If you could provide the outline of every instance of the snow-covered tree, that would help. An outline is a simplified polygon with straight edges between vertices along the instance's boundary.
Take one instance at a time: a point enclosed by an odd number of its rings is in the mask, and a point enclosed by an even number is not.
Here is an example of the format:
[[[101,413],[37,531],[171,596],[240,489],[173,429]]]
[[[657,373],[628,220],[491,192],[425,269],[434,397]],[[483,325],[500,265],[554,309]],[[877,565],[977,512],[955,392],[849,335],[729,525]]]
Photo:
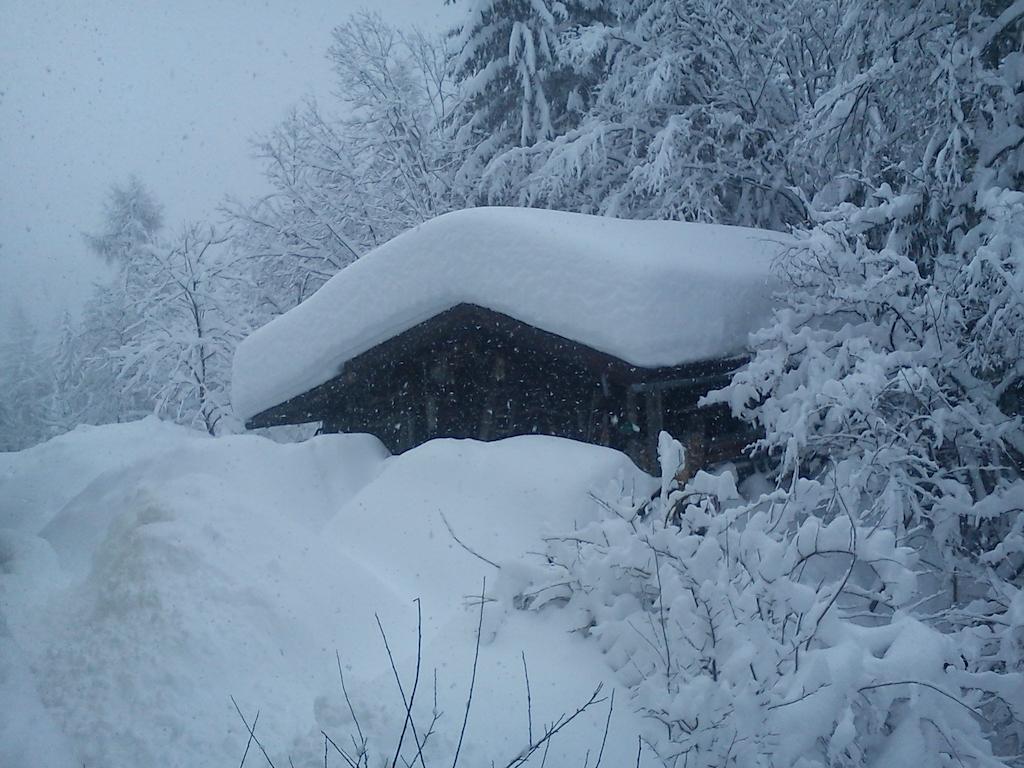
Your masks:
[[[341,122],[347,150],[359,169],[359,183],[364,191],[362,202],[368,214],[367,228],[376,224],[376,231],[367,231],[364,240],[375,246],[396,233],[450,209],[452,178],[456,157],[443,129],[455,104],[455,90],[447,69],[449,54],[445,39],[436,39],[419,30],[399,31],[385,23],[378,15],[362,13],[335,29],[328,55],[335,71],[337,93],[344,116]]]
[[[339,203],[339,199],[355,193],[355,171],[348,157],[338,152],[341,142],[313,103],[302,111],[296,110],[258,146],[259,155],[266,163],[266,176],[276,191],[252,203],[231,205],[228,212],[233,223],[239,248],[249,255],[252,282],[262,288],[258,303],[267,318],[281,313],[301,302],[341,268],[357,258],[362,249],[355,223]]]
[[[574,126],[589,99],[594,77],[588,66],[573,66],[561,56],[563,35],[571,35],[582,23],[595,23],[603,14],[600,1],[587,0],[468,0],[461,23],[451,32],[454,55],[451,61],[451,71],[459,86],[460,99],[452,117],[455,139],[465,155],[457,182],[473,190],[489,161],[517,147],[526,147],[555,138]]]
[[[51,365],[51,390],[47,407],[46,421],[48,434],[52,436],[67,432],[84,421],[83,416],[87,409],[85,400],[86,390],[83,386],[84,364],[76,326],[69,313],[65,311],[62,316],[56,344]]]
[[[884,16],[875,38],[857,44],[847,57],[858,61],[845,72],[846,86],[836,84],[819,101],[821,120],[811,134],[836,138],[824,154],[854,152],[864,171],[838,177],[812,208],[814,226],[799,233],[797,244],[779,265],[792,287],[774,325],[758,335],[756,360],[732,390],[732,404],[767,428],[763,446],[779,456],[783,474],[832,470],[848,459],[861,467],[846,481],[859,483],[877,519],[908,533],[926,524],[944,548],[982,547],[986,536],[968,546],[964,528],[1012,526],[1013,504],[997,514],[995,503],[1024,473],[1024,439],[1017,393],[1022,379],[1021,346],[1024,335],[1024,194],[1022,190],[1024,115],[1019,94],[1024,78],[1011,64],[1022,56],[1018,33],[964,3],[946,8],[940,3],[924,14],[919,3],[902,17]],[[1018,44],[994,62],[988,49],[997,26]],[[898,115],[916,115],[917,130],[907,132]],[[869,122],[847,137],[844,120]],[[990,531],[988,547],[1002,539]]]
[[[113,277],[98,284],[83,311],[76,353],[82,361],[82,370],[74,385],[77,390],[64,396],[79,403],[81,422],[95,424],[135,419],[152,412],[152,400],[149,393],[140,389],[129,390],[121,381],[115,353],[125,345],[143,320],[137,298],[153,284],[156,264],[152,258],[163,229],[162,208],[145,185],[135,176],[125,182],[112,185],[105,201],[101,231],[84,236],[92,251],[113,267]]]
[[[488,199],[642,218],[681,218],[779,226],[803,218],[803,203],[787,187],[790,183],[784,163],[790,132],[827,74],[828,35],[839,23],[834,10],[807,1],[781,5],[763,0],[730,0],[720,3],[685,0],[649,0],[645,2],[603,2],[560,36],[558,58],[589,86],[588,107],[569,129],[551,140],[497,154],[484,173],[482,188]]]
[[[948,172],[955,173],[955,156],[971,145],[971,124],[987,110],[983,93],[968,93],[986,78],[963,77],[967,59],[994,63],[1011,52],[1020,14],[1012,3],[930,1],[914,3],[873,0],[823,4],[807,0],[781,4],[767,0],[607,0],[570,16],[556,38],[555,61],[588,84],[585,110],[552,136],[492,147],[466,177],[485,201],[595,212],[637,218],[681,218],[782,228],[810,222],[809,206],[841,200],[865,174],[878,177],[897,168],[907,154],[928,155]],[[508,87],[491,94],[477,90],[471,119],[507,111]],[[994,65],[986,67],[987,79],[1013,73]],[[1013,146],[1015,132],[1000,134]],[[926,130],[908,130],[909,125],[927,126]],[[993,146],[993,157],[1007,148]]]
[[[102,233],[87,238],[97,253],[110,261],[115,270],[112,279],[96,286],[76,330],[66,324],[56,352],[54,396],[50,406],[52,431],[61,431],[83,422],[96,424],[135,419],[153,413],[215,434],[231,428],[227,390],[234,344],[251,328],[253,288],[243,280],[233,248],[214,226],[190,223],[172,238],[163,233],[158,205],[140,182],[132,178],[126,185],[115,185],[109,197]]]
[[[211,226],[194,224],[186,225],[175,240],[152,251],[151,283],[131,299],[141,318],[120,347],[112,351],[120,385],[128,391],[145,391],[153,402],[155,412],[180,423],[203,429],[213,435],[223,431],[230,414],[228,386],[233,349],[248,329],[246,311],[232,301],[239,294],[237,268],[238,261],[228,244],[230,239]]]
[[[978,673],[1019,671],[1024,665],[1018,609],[1024,579],[1024,424],[1020,400],[1024,330],[1024,115],[1021,29],[1024,4],[992,8],[988,3],[879,3],[852,6],[846,20],[853,30],[848,47],[836,47],[837,77],[808,114],[805,151],[817,153],[818,168],[849,167],[821,186],[808,209],[812,220],[778,266],[788,285],[774,323],[754,337],[755,359],[721,398],[765,429],[759,448],[776,457],[786,502],[806,514],[823,515],[823,503],[798,492],[804,476],[837,489],[851,518],[916,547],[938,595],[930,603],[930,621],[960,634],[965,668]],[[1004,738],[1004,754],[1021,752],[1020,713],[995,696],[982,709]]]
[[[46,438],[46,405],[50,390],[48,350],[42,347],[39,337],[19,303],[6,309],[3,332],[0,336],[0,451],[12,451],[28,447]]]
[[[446,66],[447,56],[443,43],[416,31],[401,33],[373,14],[361,12],[336,29],[329,55],[337,77],[338,116],[329,115],[314,102],[307,103],[256,145],[274,192],[252,204],[233,204],[229,210],[240,249],[250,256],[254,280],[264,288],[258,301],[266,318],[287,310],[315,291],[326,279],[370,249],[407,228],[452,208],[453,147],[444,137],[444,126],[454,98]]]
[[[551,138],[555,131],[546,85],[556,62],[557,25],[566,20],[567,12],[564,3],[545,0],[472,0],[459,27],[452,33],[456,52],[452,67],[463,86],[463,108],[470,113],[463,128],[475,136],[488,137],[498,146],[527,145],[537,140]]]
[[[97,284],[85,305],[75,337],[76,356],[81,359],[81,375],[68,381],[75,388],[64,396],[80,405],[77,423],[98,424],[125,421],[139,418],[152,412],[152,404],[146,393],[139,391],[128,391],[119,381],[114,353],[126,343],[139,318],[131,299],[130,288],[144,283],[128,279],[126,274],[119,270],[111,281]]]
[[[122,266],[129,264],[135,259],[140,249],[153,242],[163,226],[163,216],[162,207],[138,177],[132,175],[124,184],[113,184],[108,192],[104,207],[102,232],[86,235],[86,241],[93,251],[110,263]]]

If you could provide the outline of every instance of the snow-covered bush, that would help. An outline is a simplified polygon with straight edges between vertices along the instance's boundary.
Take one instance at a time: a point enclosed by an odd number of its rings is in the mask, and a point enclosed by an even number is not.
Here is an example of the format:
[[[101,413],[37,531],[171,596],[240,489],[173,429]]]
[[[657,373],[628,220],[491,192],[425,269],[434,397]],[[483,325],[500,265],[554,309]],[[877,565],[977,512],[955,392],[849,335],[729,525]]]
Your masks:
[[[831,488],[853,524],[916,550],[921,589],[913,616],[919,616],[959,651],[958,682],[990,691],[971,704],[989,724],[1004,754],[1018,754],[1022,745],[1021,700],[1008,704],[1005,692],[1024,685],[1024,629],[1021,622],[1024,526],[1023,436],[1019,398],[1024,309],[1022,290],[1024,198],[1020,192],[990,187],[958,211],[975,224],[948,237],[929,237],[923,232],[936,223],[924,212],[925,192],[897,193],[883,184],[861,205],[846,203],[820,216],[817,226],[800,234],[798,243],[778,264],[790,288],[773,324],[754,336],[755,357],[729,388],[710,399],[730,402],[735,412],[759,424],[765,433],[757,448],[775,458],[781,495],[797,522],[835,513],[808,487]]]
[[[1024,676],[1002,668],[979,669],[975,650],[992,643],[992,634],[977,628],[963,631],[930,621],[918,610],[933,585],[921,576],[922,558],[889,527],[856,516],[859,488],[828,478],[793,477],[788,488],[766,492],[747,502],[738,494],[732,475],[700,472],[682,489],[673,481],[681,448],[662,436],[663,478],[661,493],[649,500],[624,489],[601,501],[602,517],[548,541],[545,563],[519,597],[533,611],[560,601],[577,614],[580,631],[595,639],[633,692],[633,705],[650,719],[645,746],[669,766],[799,766],[1004,765],[993,749],[1019,750],[1019,719],[1024,713]],[[999,614],[1020,627],[1021,592],[1012,589],[1002,597],[1016,608]],[[997,707],[1004,719],[991,719]]]
[[[728,390],[711,398],[731,402],[733,409],[766,429],[759,447],[778,458],[780,476],[825,475],[849,493],[851,513],[862,523],[888,528],[901,539],[941,559],[952,575],[958,556],[997,565],[1002,575],[1019,582],[1023,562],[1019,539],[1024,491],[1020,478],[1024,445],[1019,408],[1011,396],[1021,382],[1021,346],[1024,335],[1024,194],[1004,191],[985,195],[980,222],[960,240],[956,251],[915,259],[906,235],[916,227],[911,219],[923,200],[916,194],[897,195],[885,186],[873,194],[871,207],[845,206],[806,234],[778,265],[792,288],[773,325],[755,336],[755,358]],[[873,244],[884,224],[886,240]],[[953,584],[953,601],[962,596]],[[999,547],[998,564],[991,551]]]

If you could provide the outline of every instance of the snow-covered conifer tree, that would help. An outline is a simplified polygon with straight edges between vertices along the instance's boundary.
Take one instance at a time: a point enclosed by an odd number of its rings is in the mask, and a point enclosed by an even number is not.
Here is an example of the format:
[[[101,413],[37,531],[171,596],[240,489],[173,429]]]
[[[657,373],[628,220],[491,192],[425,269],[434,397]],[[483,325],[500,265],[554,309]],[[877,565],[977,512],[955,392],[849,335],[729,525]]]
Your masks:
[[[87,407],[84,401],[87,393],[83,383],[84,366],[81,357],[82,351],[78,338],[78,330],[69,313],[65,311],[62,316],[51,367],[52,382],[46,417],[48,434],[52,436],[64,433],[72,429],[83,421],[83,415]]]
[[[584,15],[559,38],[559,60],[590,85],[587,109],[563,134],[531,147],[510,149],[495,157],[482,176],[486,196],[524,204],[643,218],[695,219],[775,226],[804,219],[804,204],[792,190],[784,160],[790,133],[827,71],[827,38],[839,23],[832,8],[803,2],[782,5],[764,0],[731,0],[716,4],[685,0],[649,0],[645,2],[608,2]]]
[[[472,115],[463,129],[480,136],[491,136],[500,144],[526,145],[553,136],[552,110],[545,84],[556,61],[557,23],[565,21],[567,12],[563,3],[546,0],[473,0],[462,23],[453,34],[456,53],[453,66],[463,86],[464,106]]]
[[[5,311],[3,332],[0,336],[0,451],[13,451],[28,447],[47,437],[46,422],[46,405],[50,390],[48,354],[41,347],[37,332],[19,303]]]
[[[125,183],[111,185],[104,206],[104,226],[100,233],[86,235],[86,241],[94,252],[109,262],[122,265],[130,263],[141,249],[153,241],[164,225],[162,207],[138,177],[132,175]]]
[[[113,267],[114,273],[110,279],[98,285],[83,312],[79,344],[83,370],[76,399],[86,404],[81,416],[85,423],[102,423],[135,419],[153,411],[151,394],[140,388],[128,389],[121,379],[114,353],[126,344],[142,322],[143,315],[137,298],[153,285],[155,265],[153,257],[163,226],[162,208],[145,185],[133,175],[125,183],[112,184],[104,204],[103,225],[100,232],[86,235],[86,241],[94,253]]]
[[[472,190],[490,159],[519,147],[529,147],[560,135],[576,123],[588,99],[592,80],[586,67],[573,68],[560,55],[563,37],[585,21],[594,22],[600,14],[601,3],[548,0],[469,0],[462,22],[452,33],[454,52],[451,68],[460,88],[460,103],[453,117],[456,140],[466,154],[458,179]]]

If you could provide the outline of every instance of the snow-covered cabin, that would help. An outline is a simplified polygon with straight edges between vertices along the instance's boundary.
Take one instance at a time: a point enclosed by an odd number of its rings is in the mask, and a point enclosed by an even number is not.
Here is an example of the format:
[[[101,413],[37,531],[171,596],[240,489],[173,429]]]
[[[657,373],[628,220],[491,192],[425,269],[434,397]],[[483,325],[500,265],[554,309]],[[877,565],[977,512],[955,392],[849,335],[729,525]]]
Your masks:
[[[556,435],[619,448],[648,469],[656,463],[657,436],[662,428],[687,441],[710,461],[733,455],[746,437],[722,409],[697,409],[698,397],[723,384],[744,357],[748,336],[768,318],[774,286],[769,264],[785,240],[776,233],[743,228],[674,222],[633,221],[533,209],[483,208],[447,213],[393,239],[336,275],[308,300],[255,332],[239,346],[234,362],[233,405],[249,428],[322,421],[324,431],[375,433],[396,454],[435,437],[465,437],[486,440],[531,433]]]

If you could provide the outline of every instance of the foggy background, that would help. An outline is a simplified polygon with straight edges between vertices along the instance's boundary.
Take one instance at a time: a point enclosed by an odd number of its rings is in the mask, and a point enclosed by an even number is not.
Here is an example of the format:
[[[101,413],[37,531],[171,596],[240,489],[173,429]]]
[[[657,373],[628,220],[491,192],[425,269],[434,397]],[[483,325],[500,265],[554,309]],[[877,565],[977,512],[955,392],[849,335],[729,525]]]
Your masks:
[[[307,93],[323,100],[330,94],[332,72],[325,56],[333,27],[359,8],[372,8],[393,23],[440,29],[454,17],[453,8],[437,0],[392,0],[369,4],[355,0],[314,0],[258,3],[235,0],[156,2],[3,0],[0,30],[0,337],[8,332],[14,308],[21,305],[30,321],[50,328],[65,307],[75,312],[105,268],[83,243],[82,233],[98,228],[108,186],[133,174],[158,193],[170,230],[184,220],[209,215],[226,195],[249,197],[267,187],[258,164],[251,159],[251,138],[272,128]]]

